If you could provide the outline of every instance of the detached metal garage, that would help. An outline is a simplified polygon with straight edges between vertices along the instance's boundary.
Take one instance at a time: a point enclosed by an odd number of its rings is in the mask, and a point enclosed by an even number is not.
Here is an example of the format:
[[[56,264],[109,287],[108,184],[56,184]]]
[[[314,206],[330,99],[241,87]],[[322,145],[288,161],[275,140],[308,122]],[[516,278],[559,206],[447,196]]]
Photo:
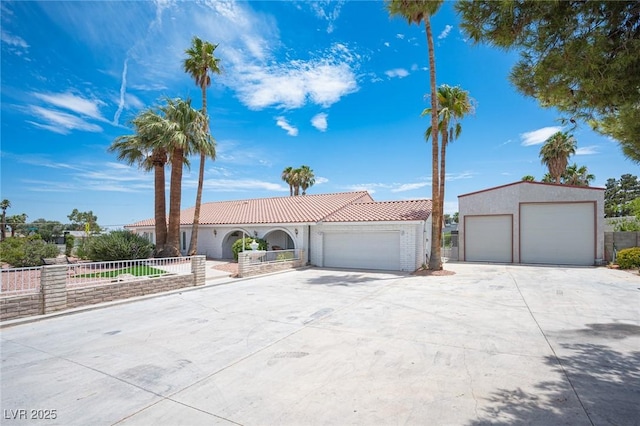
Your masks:
[[[459,251],[461,260],[470,261],[571,265],[593,265],[602,263],[604,247],[604,189],[529,182],[518,182],[459,196],[459,215],[460,219],[459,236]]]

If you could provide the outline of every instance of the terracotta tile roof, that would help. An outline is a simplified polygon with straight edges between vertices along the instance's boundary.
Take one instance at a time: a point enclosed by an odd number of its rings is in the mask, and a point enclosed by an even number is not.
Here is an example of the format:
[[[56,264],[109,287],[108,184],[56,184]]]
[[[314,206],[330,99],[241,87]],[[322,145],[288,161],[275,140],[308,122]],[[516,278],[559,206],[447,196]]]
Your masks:
[[[356,222],[379,221],[424,221],[430,216],[432,204],[430,200],[405,200],[403,201],[375,202],[359,202],[348,205],[327,217],[322,221],[327,222]]]
[[[200,224],[207,225],[280,223],[314,223],[319,221],[350,204],[357,202],[373,202],[371,196],[365,191],[341,193],[278,197],[204,203],[201,205]],[[194,206],[181,211],[181,224],[188,225],[193,222]],[[125,226],[128,228],[154,225],[156,221],[152,218]]]

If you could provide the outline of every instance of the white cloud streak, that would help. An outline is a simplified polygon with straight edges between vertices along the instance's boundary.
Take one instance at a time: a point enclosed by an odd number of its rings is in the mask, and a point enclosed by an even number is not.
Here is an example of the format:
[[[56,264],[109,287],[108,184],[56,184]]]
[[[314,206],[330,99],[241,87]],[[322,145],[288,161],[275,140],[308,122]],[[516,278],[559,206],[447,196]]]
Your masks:
[[[406,77],[410,74],[409,73],[406,69],[402,68],[398,68],[394,69],[385,71],[385,74],[390,78],[402,78]]]
[[[576,150],[575,155],[590,155],[597,154],[599,153],[598,146],[593,145],[595,146],[589,146],[578,148]]]
[[[437,38],[440,39],[444,39],[448,36],[450,32],[453,27],[450,25],[446,25],[443,31],[439,34]]]
[[[276,118],[276,124],[281,128],[286,131],[289,136],[297,136],[298,134],[298,129],[295,127],[289,124],[285,118],[281,116],[277,117]]]
[[[561,131],[561,127],[555,126],[542,128],[521,134],[521,146],[527,146],[538,145],[544,143],[550,136],[559,131]]]
[[[18,36],[15,36],[3,30],[0,33],[0,40],[4,43],[10,46],[26,49],[30,47],[28,43],[25,40]]]

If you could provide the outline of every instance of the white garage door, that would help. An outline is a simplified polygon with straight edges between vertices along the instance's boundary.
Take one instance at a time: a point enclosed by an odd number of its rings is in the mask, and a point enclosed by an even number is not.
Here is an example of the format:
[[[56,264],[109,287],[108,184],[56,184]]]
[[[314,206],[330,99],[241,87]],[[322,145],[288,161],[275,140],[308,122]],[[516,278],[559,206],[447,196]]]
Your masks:
[[[570,265],[593,265],[595,258],[595,211],[593,203],[550,203],[546,204],[524,203],[520,207],[520,253],[521,263],[565,264]]]
[[[513,242],[513,223],[512,215],[489,215],[485,216],[465,216],[464,229],[464,239],[465,261],[476,261],[499,262],[509,263],[513,262],[512,248]]]
[[[400,232],[396,231],[386,232],[331,233],[325,232],[323,242],[324,267],[331,267],[361,269],[392,270],[401,270],[400,257]]]

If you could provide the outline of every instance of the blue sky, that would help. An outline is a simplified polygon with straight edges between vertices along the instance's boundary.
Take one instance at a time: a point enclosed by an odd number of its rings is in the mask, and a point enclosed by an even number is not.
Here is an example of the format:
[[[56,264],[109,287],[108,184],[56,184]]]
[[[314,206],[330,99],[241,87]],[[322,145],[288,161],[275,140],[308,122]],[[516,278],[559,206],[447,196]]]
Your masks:
[[[378,201],[431,197],[430,144],[423,139],[430,120],[419,115],[427,105],[428,63],[424,27],[408,26],[404,20],[389,17],[382,2],[347,1],[177,2],[164,0],[127,2],[2,2],[1,197],[13,203],[7,214],[27,213],[29,221],[41,218],[67,223],[72,209],[95,212],[100,225],[115,228],[153,216],[153,175],[118,162],[106,149],[117,136],[130,133],[126,123],[141,109],[158,103],[162,97],[191,97],[195,108],[201,107],[200,90],[181,69],[185,51],[194,35],[216,44],[223,75],[215,76],[207,94],[212,134],[217,142],[217,160],[207,162],[203,202],[288,195],[288,187],[279,177],[286,166],[310,165],[318,179],[309,194],[369,190]],[[538,159],[540,144],[559,127],[557,111],[541,109],[534,100],[519,95],[506,79],[517,54],[470,43],[459,30],[459,21],[449,1],[432,21],[436,42],[437,84],[461,85],[477,101],[476,113],[462,121],[463,135],[448,147],[445,212],[457,212],[457,195],[516,181],[528,173],[540,179],[546,171]],[[584,124],[574,132],[578,145],[577,156],[570,158],[596,175],[595,187],[624,173],[638,174],[638,167],[623,157],[616,142],[591,132]],[[193,158],[193,167],[183,175],[183,208],[194,205],[198,160]]]

